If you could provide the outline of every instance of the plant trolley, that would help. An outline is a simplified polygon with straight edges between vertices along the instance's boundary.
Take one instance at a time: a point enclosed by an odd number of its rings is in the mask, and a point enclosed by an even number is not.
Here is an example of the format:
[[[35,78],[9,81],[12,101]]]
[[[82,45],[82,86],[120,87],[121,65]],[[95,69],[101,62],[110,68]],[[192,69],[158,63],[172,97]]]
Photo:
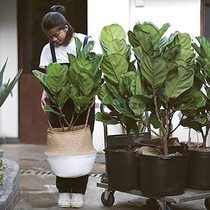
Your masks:
[[[210,210],[210,190],[203,190],[185,189],[185,191],[183,194],[174,196],[156,197],[148,197],[145,195],[139,190],[126,190],[120,189],[120,190],[112,187],[111,181],[109,181],[107,174],[107,158],[105,153],[105,165],[106,171],[102,176],[100,182],[97,183],[97,187],[103,188],[105,189],[103,193],[101,195],[101,200],[102,204],[106,207],[110,207],[114,204],[115,200],[114,193],[117,191],[121,192],[135,195],[140,196],[143,198],[148,198],[145,203],[145,209],[152,210],[173,210],[172,205],[173,204],[179,204],[184,202],[193,201],[197,200],[204,199],[204,203],[207,210]],[[110,147],[114,147],[117,145],[121,145],[121,146],[126,144],[126,137],[124,134],[116,135],[107,135],[108,133],[107,127],[108,126],[104,125],[104,140],[105,148]],[[143,132],[141,133],[140,134],[140,140],[150,139],[152,137],[151,136],[150,132]]]
[[[205,206],[207,210],[210,210],[210,190],[206,190],[204,191],[200,190],[196,190],[186,189],[184,194],[175,196],[158,197],[148,198],[144,206],[148,208],[146,209],[155,210],[173,210],[172,205],[173,204],[179,204],[185,202],[198,200],[203,199],[205,199]],[[115,190],[109,188],[108,183],[101,183],[97,183],[97,187],[105,188],[105,190],[101,195],[101,201],[105,207],[111,207],[114,203],[115,202],[115,198],[114,196]],[[122,192],[140,196],[145,197],[139,190],[135,190],[123,191],[119,191]]]

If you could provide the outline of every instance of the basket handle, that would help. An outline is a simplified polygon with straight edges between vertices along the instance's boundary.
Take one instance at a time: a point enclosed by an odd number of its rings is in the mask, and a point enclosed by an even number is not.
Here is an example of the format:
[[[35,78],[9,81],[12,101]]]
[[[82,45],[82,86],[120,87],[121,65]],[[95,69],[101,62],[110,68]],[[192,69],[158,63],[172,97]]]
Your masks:
[[[92,108],[89,108],[87,112],[87,115],[85,123],[85,128],[86,128],[88,124],[88,120],[90,115],[90,109]]]

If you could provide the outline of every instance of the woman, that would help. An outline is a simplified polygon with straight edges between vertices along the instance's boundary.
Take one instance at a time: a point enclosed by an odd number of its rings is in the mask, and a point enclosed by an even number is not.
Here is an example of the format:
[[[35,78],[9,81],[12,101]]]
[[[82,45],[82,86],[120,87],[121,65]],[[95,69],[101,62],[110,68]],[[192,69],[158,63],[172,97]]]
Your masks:
[[[75,37],[77,37],[84,42],[86,35],[82,34],[75,33],[73,28],[64,16],[65,12],[65,8],[60,5],[56,5],[50,8],[50,12],[45,15],[42,20],[42,28],[46,35],[49,39],[51,43],[46,44],[43,48],[41,54],[39,67],[45,70],[49,63],[56,62],[63,64],[69,63],[67,52],[76,55]],[[76,178],[68,178],[56,177],[56,186],[59,192],[58,205],[60,207],[68,207],[79,208],[83,206],[83,195],[85,194],[88,180],[88,175]],[[52,126],[55,127],[59,127],[58,117],[54,114],[50,114],[49,118]],[[93,132],[94,122],[94,105],[91,109],[91,113],[89,119],[89,124],[92,132]],[[47,94],[43,91],[41,99],[41,107],[45,106],[48,100]],[[83,124],[85,123],[86,113],[81,115],[76,125]],[[65,110],[68,106],[68,113],[69,111],[69,107],[73,107],[73,103],[70,99],[64,107],[63,111],[65,115]],[[55,56],[52,55],[54,50]],[[54,49],[52,51],[51,47]],[[68,116],[69,118],[72,116]]]

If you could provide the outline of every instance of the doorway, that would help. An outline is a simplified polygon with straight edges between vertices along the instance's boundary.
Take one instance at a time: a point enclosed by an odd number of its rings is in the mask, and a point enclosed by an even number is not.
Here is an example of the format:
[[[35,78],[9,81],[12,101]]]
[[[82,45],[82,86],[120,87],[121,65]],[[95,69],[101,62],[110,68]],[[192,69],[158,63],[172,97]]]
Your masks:
[[[210,0],[201,0],[201,24],[200,22],[201,28],[201,36],[204,36],[210,38]]]
[[[19,68],[24,70],[19,82],[19,135],[20,143],[35,144],[46,144],[46,131],[48,127],[46,116],[42,110],[41,111],[40,100],[42,89],[38,81],[32,73],[32,70],[38,69],[39,63],[39,58],[42,48],[48,41],[41,28],[41,22],[42,18],[49,10],[52,5],[59,4],[63,5],[66,9],[66,17],[74,28],[76,32],[87,34],[87,0],[18,0],[17,3],[18,25],[18,62]]]

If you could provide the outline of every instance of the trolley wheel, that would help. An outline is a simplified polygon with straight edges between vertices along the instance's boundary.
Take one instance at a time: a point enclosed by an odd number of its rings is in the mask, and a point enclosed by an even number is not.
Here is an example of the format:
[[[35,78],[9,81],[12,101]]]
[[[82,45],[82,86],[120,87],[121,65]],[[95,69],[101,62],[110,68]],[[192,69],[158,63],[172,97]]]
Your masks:
[[[105,207],[110,207],[114,204],[115,200],[114,196],[114,192],[106,190],[107,191],[104,191],[101,195],[101,201]]]
[[[170,202],[163,201],[159,201],[160,205],[160,210],[173,210],[172,206]]]
[[[210,210],[210,198],[205,198],[205,202],[204,202],[206,209]]]
[[[161,206],[160,206],[158,201],[156,199],[150,198],[146,200],[145,206],[147,210],[161,210]]]
[[[166,202],[166,210],[173,210],[172,206],[170,202]]]
[[[158,200],[152,198],[148,198],[150,199],[147,199],[146,204],[146,209],[151,210],[164,210],[162,209],[169,210],[173,210],[172,207],[171,203],[169,202],[158,201]]]

